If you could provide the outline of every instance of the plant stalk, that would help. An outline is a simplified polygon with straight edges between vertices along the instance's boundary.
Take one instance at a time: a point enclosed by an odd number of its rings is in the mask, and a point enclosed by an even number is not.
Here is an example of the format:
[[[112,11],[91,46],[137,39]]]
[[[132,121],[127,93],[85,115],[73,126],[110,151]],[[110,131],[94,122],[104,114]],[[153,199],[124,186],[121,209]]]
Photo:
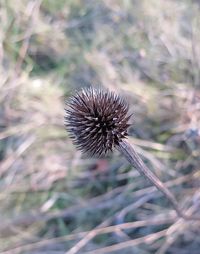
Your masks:
[[[146,166],[142,160],[133,147],[127,141],[123,140],[119,144],[117,148],[125,157],[130,163],[139,173],[147,178],[157,189],[161,191],[170,202],[173,206],[178,216],[179,216],[185,219],[190,219],[199,220],[200,218],[198,217],[191,217],[184,214],[179,206],[177,201],[174,196],[169,190],[153,172]]]

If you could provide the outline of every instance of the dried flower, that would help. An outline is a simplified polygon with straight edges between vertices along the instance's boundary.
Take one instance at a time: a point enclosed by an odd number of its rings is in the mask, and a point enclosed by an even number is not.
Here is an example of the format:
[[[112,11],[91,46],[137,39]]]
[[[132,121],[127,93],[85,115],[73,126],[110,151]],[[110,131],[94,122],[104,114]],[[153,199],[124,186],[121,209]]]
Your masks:
[[[66,112],[67,114],[65,118],[66,122],[65,124],[76,146],[81,150],[92,155],[99,155],[107,153],[108,151],[112,151],[114,146],[118,145],[121,140],[127,136],[127,129],[129,126],[128,121],[130,117],[127,115],[128,111],[128,106],[126,102],[117,95],[112,92],[105,90],[89,88],[90,89],[84,89],[73,96],[67,103],[67,107]]]
[[[128,105],[118,96],[111,92],[100,90],[95,90],[91,88],[89,89],[83,90],[72,97],[70,101],[67,103],[68,107],[66,110],[66,126],[71,136],[78,148],[85,152],[95,155],[100,155],[109,151],[116,147],[130,163],[133,166],[137,169],[140,174],[145,176],[152,184],[166,196],[173,206],[179,216],[185,219],[200,220],[199,216],[190,216],[184,213],[180,207],[174,196],[162,182],[143,162],[133,147],[126,141],[124,139],[127,135],[127,129],[129,126],[128,121],[131,116],[127,116],[128,112]]]

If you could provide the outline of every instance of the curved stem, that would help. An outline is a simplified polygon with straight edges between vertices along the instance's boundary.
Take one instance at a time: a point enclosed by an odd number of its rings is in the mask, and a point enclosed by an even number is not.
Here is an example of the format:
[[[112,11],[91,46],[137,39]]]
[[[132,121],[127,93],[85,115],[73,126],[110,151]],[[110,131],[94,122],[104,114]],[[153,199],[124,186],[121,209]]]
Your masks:
[[[200,218],[196,217],[191,217],[183,213],[180,207],[179,206],[177,201],[174,196],[169,190],[161,181],[144,163],[133,147],[128,142],[123,140],[119,144],[117,148],[125,157],[135,169],[137,169],[140,174],[144,176],[159,190],[160,190],[171,203],[179,216],[185,219],[190,219],[199,220]]]

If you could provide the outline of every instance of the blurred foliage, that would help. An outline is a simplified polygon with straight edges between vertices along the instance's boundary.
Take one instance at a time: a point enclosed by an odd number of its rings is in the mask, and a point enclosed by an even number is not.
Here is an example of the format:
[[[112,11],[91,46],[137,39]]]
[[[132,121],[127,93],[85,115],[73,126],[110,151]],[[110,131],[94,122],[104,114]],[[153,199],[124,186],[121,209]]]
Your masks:
[[[199,89],[200,79],[200,6],[198,1],[132,0],[15,0],[1,0],[0,5],[0,188],[0,213],[1,217],[0,232],[0,253],[35,253],[134,253],[199,254],[199,222],[187,222],[179,219],[163,196],[144,179],[116,152],[104,158],[88,158],[80,154],[71,143],[63,126],[64,102],[74,91],[86,86],[103,86],[127,98],[133,113],[132,125],[129,130],[131,140],[147,164],[173,192],[183,209],[189,213],[199,213],[199,199],[200,175],[199,171],[200,153],[200,93]]]

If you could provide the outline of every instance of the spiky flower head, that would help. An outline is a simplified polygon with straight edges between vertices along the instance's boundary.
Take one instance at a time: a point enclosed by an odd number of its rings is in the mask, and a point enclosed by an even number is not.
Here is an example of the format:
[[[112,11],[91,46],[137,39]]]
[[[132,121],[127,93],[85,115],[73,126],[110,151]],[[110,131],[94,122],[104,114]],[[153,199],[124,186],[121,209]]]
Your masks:
[[[117,95],[112,92],[106,90],[89,88],[90,89],[84,89],[74,95],[70,100],[66,102],[67,106],[65,120],[65,124],[70,135],[78,149],[82,150],[82,151],[91,155],[99,155],[107,153],[108,151],[112,151],[115,146],[119,144],[121,140],[127,136],[127,130],[129,126],[128,121],[130,117],[126,114],[128,114],[128,104],[121,98]]]

